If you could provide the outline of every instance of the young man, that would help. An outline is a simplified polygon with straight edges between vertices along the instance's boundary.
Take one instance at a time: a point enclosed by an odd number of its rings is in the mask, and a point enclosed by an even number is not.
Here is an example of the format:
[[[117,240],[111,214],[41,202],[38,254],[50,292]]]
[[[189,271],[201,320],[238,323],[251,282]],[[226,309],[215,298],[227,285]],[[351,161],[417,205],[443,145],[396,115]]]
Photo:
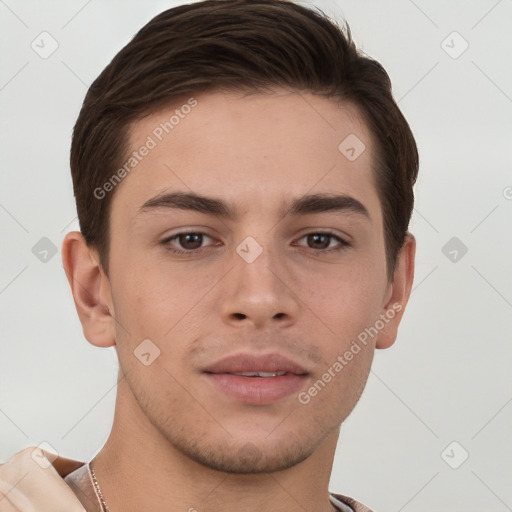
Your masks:
[[[413,282],[415,240],[408,230],[418,165],[417,149],[410,129],[392,97],[389,77],[378,63],[358,53],[350,37],[322,14],[285,0],[213,0],[181,6],[164,12],[147,24],[104,70],[88,91],[72,137],[71,167],[81,232],[67,233],[62,247],[63,261],[86,339],[96,347],[116,346],[120,369],[113,429],[104,447],[88,464],[59,458],[46,466],[33,462],[45,453],[27,448],[1,468],[2,510],[39,510],[136,511],[363,511],[368,509],[353,499],[329,493],[328,487],[340,426],[353,409],[365,386],[375,348],[387,348],[394,342]]]

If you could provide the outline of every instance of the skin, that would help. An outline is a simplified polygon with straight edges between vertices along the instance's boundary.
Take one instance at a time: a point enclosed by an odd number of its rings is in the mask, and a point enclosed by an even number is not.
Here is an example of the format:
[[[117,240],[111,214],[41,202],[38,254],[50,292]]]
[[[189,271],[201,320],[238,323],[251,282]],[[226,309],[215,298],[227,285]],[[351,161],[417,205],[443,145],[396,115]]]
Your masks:
[[[195,96],[198,104],[138,165],[115,189],[110,219],[111,241],[108,278],[104,273],[95,249],[87,246],[79,232],[68,233],[63,244],[63,260],[86,339],[96,347],[116,346],[121,369],[113,428],[107,443],[94,459],[96,473],[110,510],[228,511],[329,511],[328,486],[340,426],[357,402],[365,385],[375,349],[392,346],[411,290],[414,270],[415,239],[409,234],[399,256],[392,280],[387,279],[382,213],[373,168],[374,143],[356,108],[314,95],[276,89],[271,93],[208,92]],[[307,391],[365,329],[396,304],[402,308],[307,405],[299,402],[295,393],[267,405],[246,404],[228,397],[208,384],[200,369],[233,353],[265,354],[276,351],[303,365],[309,373],[301,390]],[[238,209],[239,216],[231,219],[164,207],[138,211],[145,202],[163,192],[185,191],[221,199]],[[282,203],[313,193],[346,194],[362,202],[370,216],[351,211],[329,212],[283,217]],[[130,139],[133,150],[141,146],[159,123],[169,119],[175,106],[139,120],[132,127]],[[356,134],[367,148],[355,161],[349,161],[337,147],[350,134]],[[143,339],[149,339],[160,349],[160,356],[146,367],[133,353]],[[264,249],[251,264],[242,259],[235,249],[249,235]],[[207,234],[201,241],[163,240],[185,230]],[[335,252],[339,240],[327,237],[317,242],[307,234],[331,232],[350,244]],[[200,251],[187,258],[168,251],[169,247],[185,250],[200,246]]]

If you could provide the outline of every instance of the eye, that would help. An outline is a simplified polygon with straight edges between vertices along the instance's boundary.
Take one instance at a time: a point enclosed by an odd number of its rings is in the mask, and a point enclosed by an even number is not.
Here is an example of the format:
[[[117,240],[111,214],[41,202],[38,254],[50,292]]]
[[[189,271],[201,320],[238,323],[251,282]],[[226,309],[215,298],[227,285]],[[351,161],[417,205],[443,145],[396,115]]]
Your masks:
[[[163,240],[162,244],[171,252],[178,254],[186,255],[193,254],[204,248],[202,244],[205,238],[212,240],[212,238],[201,232],[181,232]],[[181,249],[171,245],[174,241],[180,245]]]
[[[315,254],[322,254],[334,252],[342,250],[351,245],[340,237],[328,232],[314,232],[303,236],[301,239],[306,239],[306,243],[308,248],[312,249]],[[334,241],[339,243],[337,246],[332,247],[330,243]],[[303,247],[300,243],[299,245]]]
[[[163,240],[162,243],[168,251],[177,254],[186,256],[195,254],[203,249],[207,249],[212,246],[204,246],[203,243],[206,239],[214,240],[204,232],[188,231],[190,232],[181,232],[174,235]],[[299,240],[306,239],[306,247],[310,249],[315,255],[327,254],[343,250],[351,245],[340,237],[329,232],[313,232],[303,236]],[[336,242],[339,244],[332,246],[332,242]],[[297,245],[304,247],[301,243]],[[177,248],[176,244],[180,245]],[[213,245],[219,245],[219,243]]]

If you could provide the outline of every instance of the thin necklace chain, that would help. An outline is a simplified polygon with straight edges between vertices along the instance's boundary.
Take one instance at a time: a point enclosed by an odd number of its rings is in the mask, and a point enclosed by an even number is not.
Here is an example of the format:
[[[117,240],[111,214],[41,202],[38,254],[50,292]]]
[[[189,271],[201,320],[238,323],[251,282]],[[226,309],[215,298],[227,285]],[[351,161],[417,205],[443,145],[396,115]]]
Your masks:
[[[88,465],[89,470],[91,478],[93,482],[95,492],[101,504],[102,508],[102,512],[109,512],[109,509],[103,496],[100,489],[93,466],[92,465],[92,460]]]
[[[90,475],[93,482],[95,492],[101,504],[102,508],[102,512],[109,512],[109,509],[103,496],[97,480],[95,472],[91,461],[88,465]],[[331,501],[331,505],[336,512],[338,509]]]

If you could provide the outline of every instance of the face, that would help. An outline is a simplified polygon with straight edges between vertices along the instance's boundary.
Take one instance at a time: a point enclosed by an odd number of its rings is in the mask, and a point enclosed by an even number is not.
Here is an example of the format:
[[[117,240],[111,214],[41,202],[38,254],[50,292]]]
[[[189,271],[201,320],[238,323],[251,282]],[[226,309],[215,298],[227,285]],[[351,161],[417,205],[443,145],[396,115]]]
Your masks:
[[[133,404],[125,414],[146,424],[183,454],[206,466],[226,471],[245,472],[271,471],[292,466],[313,454],[353,409],[366,383],[381,324],[390,317],[392,284],[387,281],[382,213],[372,168],[373,142],[356,109],[321,97],[276,89],[273,94],[209,92],[195,96],[196,104],[189,109],[177,105],[134,123],[129,140],[134,151],[145,145],[150,148],[116,188],[112,204],[109,273],[111,305],[118,356],[128,384],[118,389],[119,401]],[[350,149],[343,152],[337,147],[351,134],[364,143],[365,149],[355,160]],[[166,124],[176,108],[182,113],[171,129]]]

